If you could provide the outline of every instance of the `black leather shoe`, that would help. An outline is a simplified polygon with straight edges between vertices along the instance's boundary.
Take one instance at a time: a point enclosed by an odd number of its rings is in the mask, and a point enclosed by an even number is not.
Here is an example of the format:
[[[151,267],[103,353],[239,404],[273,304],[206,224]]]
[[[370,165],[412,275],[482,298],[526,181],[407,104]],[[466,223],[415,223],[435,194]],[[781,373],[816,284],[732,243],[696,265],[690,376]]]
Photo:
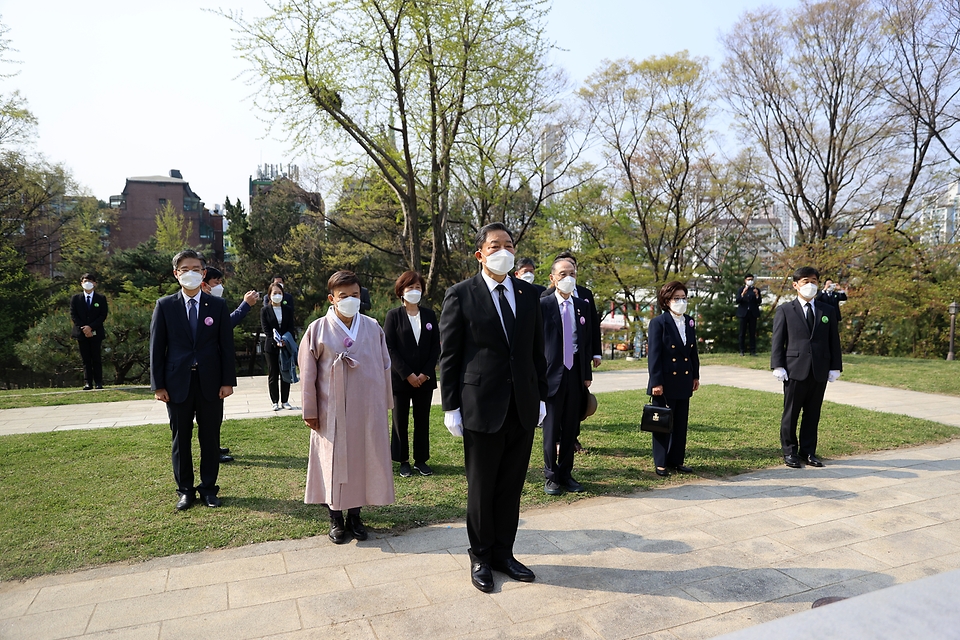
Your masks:
[[[219,456],[219,461],[222,463],[228,463],[234,461],[233,457],[229,455],[221,453]]]
[[[673,468],[679,473],[684,474],[689,474],[694,472],[693,468],[685,465],[680,465]]]
[[[801,468],[800,459],[795,455],[785,455],[784,460],[786,466],[793,468]]]
[[[230,453],[230,449],[227,447],[220,447],[220,453],[223,454],[228,454]]]
[[[209,494],[207,495],[201,496],[202,501],[207,507],[216,508],[221,506],[222,504],[221,500],[214,494]]]
[[[103,386],[98,384],[99,385],[95,385],[95,389],[98,390],[103,390]]]
[[[343,517],[330,517],[330,529],[328,535],[331,541],[337,544],[343,544],[347,539],[347,533]]]
[[[546,480],[544,486],[545,494],[553,496],[559,496],[563,494],[563,487],[559,484],[551,480]]]
[[[176,505],[176,509],[179,511],[185,510],[191,507],[194,502],[195,498],[194,494],[181,494],[181,495]]]
[[[534,572],[512,557],[500,562],[496,562],[491,565],[493,569],[502,573],[515,580],[525,582],[532,582],[536,579]]]
[[[823,462],[815,455],[809,455],[806,460],[807,464],[814,467],[824,467]]]
[[[353,535],[358,541],[362,541],[368,539],[368,532],[361,520],[359,515],[349,515],[346,523]]]
[[[586,490],[584,486],[571,477],[569,478],[564,487],[567,491],[575,493],[585,492]]]
[[[656,475],[657,475],[661,477],[665,477],[669,476],[669,471],[665,468],[656,467],[655,470]]]
[[[472,583],[476,588],[485,593],[489,593],[493,591],[494,587],[494,583],[491,568],[489,564],[477,561],[471,561],[471,579]]]
[[[91,385],[87,384],[86,383],[83,387],[83,390],[92,390],[93,388]]]

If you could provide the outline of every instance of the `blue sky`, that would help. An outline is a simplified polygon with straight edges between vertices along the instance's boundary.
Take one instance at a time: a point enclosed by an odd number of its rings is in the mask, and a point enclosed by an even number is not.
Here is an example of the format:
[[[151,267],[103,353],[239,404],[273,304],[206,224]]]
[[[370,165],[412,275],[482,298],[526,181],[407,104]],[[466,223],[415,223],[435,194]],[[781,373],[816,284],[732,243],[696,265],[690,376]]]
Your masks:
[[[40,122],[38,150],[50,159],[66,164],[89,193],[105,200],[123,190],[125,177],[160,174],[178,168],[209,207],[229,196],[247,201],[247,179],[260,163],[287,163],[291,160],[282,141],[264,137],[266,128],[253,111],[247,86],[237,77],[245,68],[233,53],[228,21],[201,10],[194,0],[151,2],[110,0],[27,2],[0,1],[0,15],[20,61],[18,76],[0,80],[2,92],[20,88]],[[579,83],[605,59],[628,57],[640,59],[684,50],[719,61],[718,34],[730,28],[740,14],[764,4],[789,8],[797,5],[797,0],[674,0],[670,2],[642,0],[554,0],[547,35],[557,43],[556,62],[566,69],[572,81]],[[262,0],[233,0],[220,6],[242,9],[248,17],[267,11]]]

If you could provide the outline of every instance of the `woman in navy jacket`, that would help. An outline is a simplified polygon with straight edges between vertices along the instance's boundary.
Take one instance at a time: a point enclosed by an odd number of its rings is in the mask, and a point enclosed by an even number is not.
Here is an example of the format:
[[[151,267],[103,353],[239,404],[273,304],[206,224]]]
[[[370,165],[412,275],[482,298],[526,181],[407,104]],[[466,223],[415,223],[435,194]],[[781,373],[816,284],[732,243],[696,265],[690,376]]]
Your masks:
[[[657,296],[662,313],[651,321],[648,330],[648,365],[649,377],[647,393],[654,397],[654,402],[669,407],[673,410],[673,433],[653,433],[653,455],[657,476],[668,476],[670,467],[681,473],[692,473],[692,469],[684,464],[685,451],[690,399],[699,386],[699,361],[694,318],[685,314],[687,306],[687,287],[679,281],[672,281],[663,286]]]
[[[418,306],[425,283],[421,275],[414,271],[406,271],[395,282],[395,292],[402,305],[387,312],[383,328],[391,362],[394,403],[391,451],[393,460],[400,463],[399,474],[404,477],[412,475],[409,459],[408,420],[412,402],[414,429],[413,446],[414,462],[413,469],[425,476],[432,475],[432,469],[426,464],[429,457],[429,419],[433,393],[437,386],[435,371],[440,352],[439,328],[436,315],[432,310]]]
[[[280,352],[282,345],[277,343],[274,336],[274,329],[281,336],[289,333],[295,338],[293,310],[284,298],[284,292],[281,285],[274,283],[269,286],[261,314],[261,327],[265,337],[264,351],[268,366],[268,385],[271,402],[275,411],[294,408],[289,404],[290,383],[281,379],[280,372]]]

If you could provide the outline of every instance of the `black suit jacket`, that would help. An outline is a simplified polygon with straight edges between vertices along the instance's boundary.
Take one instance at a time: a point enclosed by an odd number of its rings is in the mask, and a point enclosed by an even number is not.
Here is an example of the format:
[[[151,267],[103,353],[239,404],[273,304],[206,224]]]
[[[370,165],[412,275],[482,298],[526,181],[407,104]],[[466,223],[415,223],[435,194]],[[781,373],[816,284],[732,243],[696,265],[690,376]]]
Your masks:
[[[412,374],[425,374],[430,379],[419,388],[423,389],[433,389],[437,388],[436,375],[436,367],[440,352],[440,330],[435,312],[430,309],[421,307],[420,312],[421,331],[419,342],[415,339],[405,308],[401,306],[389,310],[386,315],[383,328],[391,362],[393,391],[402,390],[408,393],[413,390],[405,378]]]
[[[218,401],[220,386],[237,386],[232,324],[227,306],[223,300],[204,293],[200,294],[196,341],[192,338],[181,291],[158,300],[152,317],[150,335],[150,356],[151,390],[166,389],[172,403],[185,402],[191,382],[191,367],[195,362],[198,366],[201,392],[205,401]]]
[[[464,429],[492,434],[501,428],[506,417],[512,395],[516,404],[520,422],[525,428],[532,429],[538,424],[539,402],[547,398],[542,314],[536,289],[530,284],[511,276],[516,300],[516,318],[514,339],[508,343],[492,298],[482,275],[478,274],[449,288],[446,292],[440,319],[441,345],[440,368],[440,384],[443,410],[461,409]]]
[[[294,312],[292,306],[288,304],[281,304],[281,321],[278,322],[272,306],[270,303],[264,305],[261,311],[261,328],[266,337],[264,347],[264,351],[268,353],[278,352],[279,348],[276,344],[273,335],[273,330],[276,328],[281,336],[288,332],[295,337],[294,318]]]
[[[761,293],[756,287],[750,287],[744,295],[743,286],[737,290],[736,299],[737,308],[736,315],[740,318],[747,318],[752,317],[757,319],[760,315]]]
[[[590,338],[590,347],[584,351],[589,351],[589,358],[596,356],[602,356],[602,342],[599,315],[596,305],[594,293],[589,289],[578,284],[576,288],[577,295],[575,297],[587,303],[593,321]],[[555,292],[555,287],[551,287],[547,288],[541,293],[541,297],[546,297],[553,296]],[[585,348],[581,346],[581,354]]]
[[[548,397],[554,396],[559,389],[564,371],[562,321],[559,303],[555,294],[540,299],[544,328],[544,340]],[[571,296],[570,300],[574,306],[574,320],[577,338],[577,352],[579,356],[580,370],[576,373],[581,381],[592,380],[592,371],[591,364],[592,355],[589,351],[591,347],[592,325],[591,312],[586,302]]]
[[[685,341],[682,339],[670,312],[664,312],[651,320],[648,329],[648,369],[649,375],[647,393],[652,395],[652,388],[660,385],[664,386],[664,397],[679,399],[692,397],[693,391],[693,380],[699,379],[699,359],[695,324],[691,316],[684,314]]]
[[[813,333],[808,329],[801,302],[796,299],[777,308],[774,319],[772,341],[771,369],[785,368],[790,378],[796,380],[803,380],[812,374],[818,382],[826,381],[830,370],[842,370],[841,348],[839,336],[839,319],[837,309],[827,304],[814,302],[815,318]]]
[[[108,314],[108,309],[106,297],[94,291],[91,307],[87,307],[85,294],[76,294],[71,298],[70,307],[70,314],[73,325],[70,337],[87,339],[79,327],[90,326],[95,335],[88,339],[102,341],[104,337],[104,329],[103,324]]]

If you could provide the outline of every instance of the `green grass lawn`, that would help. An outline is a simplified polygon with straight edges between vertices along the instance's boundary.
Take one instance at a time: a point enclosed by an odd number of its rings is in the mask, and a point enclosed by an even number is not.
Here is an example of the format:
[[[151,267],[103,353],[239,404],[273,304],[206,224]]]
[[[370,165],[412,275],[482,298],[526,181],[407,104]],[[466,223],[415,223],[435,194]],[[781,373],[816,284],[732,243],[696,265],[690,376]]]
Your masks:
[[[7,409],[31,407],[108,402],[149,399],[153,399],[153,393],[148,386],[127,386],[98,390],[83,391],[79,389],[45,388],[9,390],[0,390],[0,409]]]
[[[960,361],[954,361],[858,355],[844,355],[841,380],[928,393],[960,396]],[[770,358],[769,353],[761,353],[758,357],[743,356],[733,353],[701,354],[701,365],[713,365],[734,366],[758,370],[769,371]],[[599,371],[611,371],[637,369],[647,369],[647,359],[629,362],[624,359],[609,361],[605,360]]]
[[[166,425],[0,436],[0,486],[5,497],[0,506],[0,580],[8,580],[126,560],[137,560],[205,549],[326,534],[328,521],[322,507],[302,504],[309,431],[298,418],[291,416],[225,422],[223,434],[237,461],[221,467],[220,484],[224,507],[215,510],[198,505],[180,514],[174,510],[176,497],[170,465],[170,431]],[[778,428],[782,400],[779,395],[706,385],[693,399],[687,462],[704,476],[725,476],[780,464]],[[641,390],[600,394],[600,409],[583,427],[581,441],[588,451],[576,457],[575,475],[588,489],[586,496],[622,494],[684,480],[675,476],[663,481],[653,474],[650,435],[637,430],[640,408],[647,398]],[[442,412],[434,406],[431,427],[432,477],[396,478],[397,504],[364,509],[364,520],[377,531],[395,531],[464,517],[466,491],[461,440],[450,437],[442,425]],[[823,410],[819,453],[828,459],[868,451],[947,440],[957,436],[957,430],[940,424],[827,403]],[[543,494],[539,429],[523,498],[523,509],[580,498],[572,494],[557,499]]]

